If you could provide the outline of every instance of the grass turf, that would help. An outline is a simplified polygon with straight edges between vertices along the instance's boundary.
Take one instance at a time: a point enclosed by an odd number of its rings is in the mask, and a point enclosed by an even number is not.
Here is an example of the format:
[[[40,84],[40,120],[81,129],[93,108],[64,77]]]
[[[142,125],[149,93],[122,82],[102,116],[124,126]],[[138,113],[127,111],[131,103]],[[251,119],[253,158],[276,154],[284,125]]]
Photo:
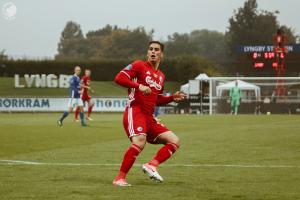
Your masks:
[[[129,144],[122,127],[122,114],[93,114],[95,121],[89,123],[89,127],[83,128],[73,121],[71,116],[67,118],[63,127],[57,127],[56,120],[60,114],[0,114],[0,182],[0,200],[23,199],[70,199],[74,200],[91,199],[173,199],[193,199],[230,200],[234,199],[256,200],[260,199],[269,200],[290,200],[300,199],[300,167],[284,167],[280,168],[276,166],[300,166],[300,116],[277,115],[263,116],[224,116],[166,115],[160,116],[165,124],[181,138],[181,148],[167,163],[158,169],[166,181],[160,185],[151,181],[142,173],[140,167],[133,167],[128,176],[128,181],[133,184],[133,188],[117,188],[112,185],[112,181],[118,170],[119,166],[104,166],[28,165],[9,165],[2,160],[17,160],[52,163],[88,163],[119,164],[125,151]],[[145,149],[135,162],[140,164],[150,160],[160,146],[146,145]],[[248,167],[250,168],[223,166],[235,164],[244,165],[275,166],[274,168]],[[171,167],[170,164],[185,165],[210,164],[222,166],[183,167],[183,166]]]
[[[39,97],[66,97],[70,94],[68,89],[50,88],[14,88],[14,78],[5,78],[1,77],[0,80],[0,97],[32,97],[30,96]],[[114,97],[123,96],[127,96],[127,90],[119,86],[112,81],[92,81],[91,86],[96,93],[90,94],[93,96],[103,96],[108,97],[112,96]],[[175,92],[180,89],[180,83],[176,82],[166,82],[165,91]],[[21,84],[24,84],[24,79],[25,78],[21,79]]]

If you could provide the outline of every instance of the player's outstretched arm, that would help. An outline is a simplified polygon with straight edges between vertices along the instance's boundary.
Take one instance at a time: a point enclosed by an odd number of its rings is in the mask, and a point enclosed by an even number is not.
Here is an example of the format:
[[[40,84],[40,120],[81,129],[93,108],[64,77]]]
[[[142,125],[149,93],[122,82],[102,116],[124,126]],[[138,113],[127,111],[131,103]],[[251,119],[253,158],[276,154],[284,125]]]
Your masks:
[[[157,106],[164,105],[169,103],[173,101],[177,102],[181,101],[185,99],[187,95],[184,93],[180,91],[177,91],[177,92],[170,96],[167,96],[159,95],[156,103]]]
[[[169,103],[173,101],[174,101],[174,97],[173,95],[169,96],[164,96],[161,94],[160,96],[159,94],[157,100],[156,105],[159,106],[164,105]]]
[[[181,91],[177,91],[177,92],[173,94],[174,98],[174,99],[175,102],[179,102],[187,98],[187,94],[185,94],[185,93]]]

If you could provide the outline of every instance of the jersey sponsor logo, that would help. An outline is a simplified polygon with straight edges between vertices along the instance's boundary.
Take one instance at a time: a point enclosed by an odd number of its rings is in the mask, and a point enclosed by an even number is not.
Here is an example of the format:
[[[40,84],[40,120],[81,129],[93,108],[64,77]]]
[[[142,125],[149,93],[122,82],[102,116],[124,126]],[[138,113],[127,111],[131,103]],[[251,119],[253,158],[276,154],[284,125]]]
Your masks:
[[[50,107],[50,103],[49,99],[39,98],[0,98],[0,110],[4,109],[5,108],[12,109],[16,108],[20,108],[21,111],[23,107],[25,109],[28,108],[48,108]]]
[[[153,80],[152,79],[150,76],[147,76],[145,80],[147,84],[149,84],[150,87],[154,87],[155,89],[160,90],[162,89],[162,86],[158,83]]]

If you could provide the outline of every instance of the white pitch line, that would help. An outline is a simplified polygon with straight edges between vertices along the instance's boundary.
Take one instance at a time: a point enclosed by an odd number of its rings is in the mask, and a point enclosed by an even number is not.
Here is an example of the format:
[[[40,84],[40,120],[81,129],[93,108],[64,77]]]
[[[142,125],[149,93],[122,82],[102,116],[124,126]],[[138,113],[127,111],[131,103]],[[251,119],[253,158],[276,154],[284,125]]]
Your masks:
[[[28,161],[13,160],[0,160],[1,162],[12,163],[26,164],[30,165],[39,164],[41,163]]]
[[[107,164],[89,163],[54,163],[36,162],[29,161],[13,160],[0,160],[0,165],[40,165],[57,166],[120,166],[120,164]]]
[[[236,168],[300,168],[300,166],[286,165],[254,165],[246,164],[248,165],[236,164],[163,164],[162,167],[215,167]],[[29,161],[15,160],[0,160],[0,165],[35,165],[56,166],[120,166],[120,164],[102,163],[56,163],[36,162]],[[134,164],[135,167],[139,167],[143,164]]]

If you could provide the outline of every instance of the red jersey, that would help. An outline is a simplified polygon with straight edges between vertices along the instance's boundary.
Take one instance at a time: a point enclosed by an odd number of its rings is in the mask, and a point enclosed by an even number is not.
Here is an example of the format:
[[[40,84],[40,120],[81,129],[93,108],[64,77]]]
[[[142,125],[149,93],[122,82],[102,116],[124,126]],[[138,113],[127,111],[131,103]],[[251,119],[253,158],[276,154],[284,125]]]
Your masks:
[[[90,77],[84,76],[81,78],[81,82],[83,86],[88,86],[89,88],[90,84]],[[88,89],[83,87],[82,90],[83,90],[82,95],[83,96],[89,96],[88,93]]]
[[[159,104],[163,104],[171,102],[173,100],[173,96],[169,97],[162,97],[165,79],[164,74],[159,70],[155,70],[148,61],[136,61],[126,67],[116,76],[115,81],[119,84],[128,88],[129,101],[127,106],[131,107],[132,106],[139,106],[144,114],[148,115],[152,115],[154,111],[154,107]],[[150,87],[152,92],[148,95],[144,95],[139,89],[140,84]],[[131,81],[128,82],[129,78]]]

